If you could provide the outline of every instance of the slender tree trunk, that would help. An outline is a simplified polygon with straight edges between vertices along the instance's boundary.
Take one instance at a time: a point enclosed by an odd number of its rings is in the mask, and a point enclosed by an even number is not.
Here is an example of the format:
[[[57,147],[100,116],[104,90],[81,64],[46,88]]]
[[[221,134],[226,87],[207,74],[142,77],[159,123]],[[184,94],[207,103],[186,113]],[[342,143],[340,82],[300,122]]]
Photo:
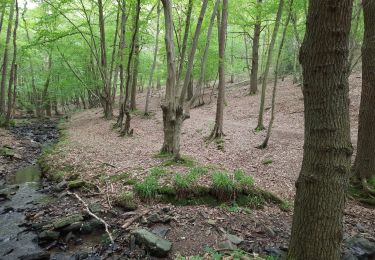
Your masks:
[[[195,55],[198,44],[201,28],[206,10],[207,8],[207,4],[208,0],[203,0],[202,6],[201,9],[193,39],[192,45],[190,50],[188,59],[188,63],[184,80],[183,86],[181,92],[179,101],[181,106],[183,106],[183,105],[188,87],[191,81],[191,77],[193,68],[194,60]]]
[[[295,56],[295,57],[293,69],[293,82],[294,84],[300,81],[301,81],[302,76],[301,75],[301,67],[298,61],[298,54],[296,51]],[[301,40],[298,32],[297,25],[297,19],[296,14],[292,14],[291,18],[293,25],[293,29],[295,37],[297,48],[295,49],[299,49],[301,45]]]
[[[254,26],[253,44],[252,51],[252,64],[251,68],[250,85],[250,95],[255,95],[258,91],[258,77],[259,57],[259,46],[261,30],[261,17],[260,6],[262,2],[262,0],[258,0],[258,9],[259,9],[257,14],[256,23]]]
[[[249,36],[246,34],[244,34],[244,40],[245,54],[246,68],[248,72],[249,78],[251,81],[251,68],[249,60],[250,59],[248,53],[249,55],[248,41],[247,37]]]
[[[305,38],[301,47],[300,59],[303,69],[303,85],[305,125],[303,158],[301,171],[296,184],[296,192],[291,239],[288,255],[288,259],[300,260],[313,259],[325,259],[336,260],[340,259],[340,250],[343,233],[343,219],[346,193],[348,186],[352,148],[350,136],[349,99],[349,90],[348,75],[349,67],[348,58],[352,8],[353,0],[310,0]]]
[[[219,77],[218,93],[217,106],[215,124],[214,128],[208,140],[216,139],[220,139],[224,135],[223,128],[223,114],[224,110],[225,82],[225,54],[226,34],[227,30],[228,8],[228,0],[223,0],[222,5],[221,23],[220,27],[219,36],[219,69],[218,67]]]
[[[140,1],[141,0],[137,0],[137,3],[135,17],[134,32],[132,37],[131,46],[129,53],[129,56],[127,66],[127,76],[125,88],[125,98],[123,104],[122,102],[120,117],[122,113],[122,118],[125,114],[125,122],[122,126],[121,124],[121,129],[120,131],[121,135],[129,135],[129,136],[133,134],[133,130],[131,128],[130,130],[130,125],[131,117],[129,109],[130,84],[132,75],[130,75],[131,70],[131,66],[136,47],[139,30],[140,8],[141,10]],[[121,119],[122,123],[123,119]]]
[[[14,118],[16,105],[17,92],[18,76],[18,66],[19,65],[15,64],[14,73],[14,79],[13,94],[12,98],[13,98],[11,110],[12,112],[9,114],[11,115],[10,118]]]
[[[353,169],[358,179],[362,180],[365,190],[370,191],[366,184],[368,179],[375,176],[375,112],[375,39],[375,2],[370,0],[363,0],[364,24],[364,34],[362,50],[362,89],[360,106],[359,117],[358,139],[357,144],[357,153]],[[375,190],[371,192],[375,194]]]
[[[234,83],[234,71],[233,73],[234,65],[234,39],[232,35],[231,40],[231,49],[230,58],[231,68],[230,83]]]
[[[100,67],[101,65],[101,74],[104,86],[103,89],[103,93],[102,97],[104,106],[104,118],[106,119],[110,119],[113,117],[113,113],[112,100],[111,91],[110,76],[108,71],[106,46],[105,27],[104,15],[103,6],[102,0],[98,0],[99,16],[99,22],[100,40],[100,44],[101,62]]]
[[[134,52],[134,56],[132,74],[131,91],[130,110],[136,110],[136,95],[137,91],[138,75],[139,57],[140,51],[138,38],[137,36],[136,42],[136,46]]]
[[[5,14],[6,6],[5,2],[1,4],[0,23],[0,35],[1,35],[3,23]]]
[[[211,16],[207,34],[205,47],[203,55],[201,61],[200,72],[200,76],[197,84],[195,93],[194,93],[193,97],[190,101],[190,105],[187,107],[189,108],[192,106],[196,106],[203,105],[204,103],[202,92],[202,88],[205,78],[206,70],[206,66],[208,55],[209,48],[211,40],[211,37],[216,16],[220,0],[216,0],[213,11]]]
[[[180,57],[179,66],[176,76],[177,87],[180,83],[180,78],[182,73],[183,67],[185,61],[185,57],[187,46],[188,39],[190,27],[192,10],[193,6],[193,0],[189,0],[187,14],[185,22],[185,28],[183,40],[181,48],[181,52]]]
[[[291,16],[292,9],[293,5],[293,0],[290,0],[289,5],[290,3],[288,15],[285,24],[281,40],[277,57],[276,62],[276,64],[274,72],[274,83],[272,93],[272,94],[271,117],[269,123],[265,140],[263,142],[258,148],[263,149],[267,147],[268,143],[270,137],[275,115],[275,107],[276,93],[278,81],[278,75],[280,63],[280,60],[283,49],[285,38],[288,28]]]
[[[124,100],[124,87],[125,83],[124,74],[124,64],[125,60],[124,57],[125,47],[126,19],[127,21],[126,14],[126,4],[125,0],[121,0],[121,4],[119,1],[119,5],[121,5],[121,18],[120,33],[119,50],[118,55],[119,53],[119,69],[120,87],[119,108],[119,115],[115,127],[121,127],[123,123],[124,114],[124,110],[122,109]]]
[[[17,63],[17,33],[19,18],[19,11],[18,2],[19,1],[15,0],[15,4],[16,16],[14,24],[13,37],[13,56],[10,73],[10,77],[8,87],[8,92],[7,109],[5,125],[9,125],[12,113],[13,101],[12,96],[13,92],[13,88],[15,88],[17,83],[16,84],[16,79],[17,73],[16,75],[17,66],[16,61]],[[9,22],[12,23],[11,19]]]
[[[265,129],[264,125],[263,124],[263,120],[265,101],[266,90],[269,71],[272,60],[273,51],[277,36],[280,24],[284,4],[284,0],[280,0],[279,3],[277,14],[275,22],[275,25],[270,44],[268,48],[268,54],[265,66],[265,69],[264,74],[262,80],[262,87],[260,105],[258,120],[258,123],[256,129],[257,131]]]
[[[15,1],[13,0],[10,6],[9,19],[6,37],[3,56],[2,71],[1,75],[0,96],[0,115],[5,115],[6,110],[5,109],[5,97],[6,93],[5,92],[7,75],[8,61],[8,55],[11,36],[13,24],[13,20],[14,12]]]
[[[159,44],[160,26],[160,15],[161,11],[160,0],[158,1],[157,12],[157,22],[156,35],[155,44],[153,61],[150,74],[149,77],[147,92],[146,97],[146,101],[144,115],[147,116],[149,115],[149,107],[151,91],[152,84],[153,80],[154,72],[156,67],[157,59],[157,55],[159,47],[158,48]],[[160,84],[160,78],[158,75],[158,81]]]
[[[44,111],[46,111],[47,117],[49,112],[49,116],[51,116],[50,109],[50,102],[48,94],[48,89],[50,84],[52,71],[52,49],[48,55],[48,62],[47,66],[48,74],[45,82],[43,88],[42,96],[41,101]]]

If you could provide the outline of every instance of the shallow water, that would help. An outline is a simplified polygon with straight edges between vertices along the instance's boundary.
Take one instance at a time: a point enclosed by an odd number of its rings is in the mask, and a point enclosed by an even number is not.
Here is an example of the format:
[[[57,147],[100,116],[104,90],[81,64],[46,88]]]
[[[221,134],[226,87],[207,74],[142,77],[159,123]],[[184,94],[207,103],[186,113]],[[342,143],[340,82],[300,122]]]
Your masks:
[[[40,181],[41,177],[41,170],[39,166],[37,165],[31,165],[17,171],[15,174],[8,177],[7,182],[9,184],[20,184],[32,182],[38,183]]]

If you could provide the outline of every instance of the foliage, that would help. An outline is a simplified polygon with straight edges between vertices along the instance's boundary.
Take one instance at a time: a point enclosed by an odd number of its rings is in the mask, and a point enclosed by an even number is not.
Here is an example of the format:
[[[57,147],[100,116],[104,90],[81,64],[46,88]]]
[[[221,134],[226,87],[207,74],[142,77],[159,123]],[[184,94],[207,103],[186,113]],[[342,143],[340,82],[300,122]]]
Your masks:
[[[228,173],[226,172],[220,171],[222,172],[215,172],[212,176],[212,186],[213,190],[219,201],[227,201],[233,198],[233,194],[235,190],[235,185],[234,180],[230,177]]]
[[[157,194],[159,187],[158,181],[157,181],[156,177],[152,176],[149,176],[145,178],[144,181],[136,183],[134,186],[134,190],[137,195],[142,199],[148,201],[154,198]]]

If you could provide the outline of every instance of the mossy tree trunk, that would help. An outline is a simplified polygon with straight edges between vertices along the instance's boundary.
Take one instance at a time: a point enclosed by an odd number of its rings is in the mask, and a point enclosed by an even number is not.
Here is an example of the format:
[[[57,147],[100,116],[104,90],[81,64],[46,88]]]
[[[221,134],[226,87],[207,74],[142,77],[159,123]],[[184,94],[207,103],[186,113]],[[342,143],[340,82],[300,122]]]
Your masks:
[[[336,260],[340,259],[340,248],[343,235],[343,219],[346,193],[350,174],[350,166],[352,151],[352,147],[350,139],[349,96],[348,72],[349,68],[348,57],[349,34],[351,25],[352,0],[336,0],[332,1],[318,0],[311,0],[309,6],[306,33],[300,52],[300,60],[303,70],[303,84],[305,127],[304,138],[304,149],[302,165],[299,177],[296,183],[296,194],[291,239],[288,255],[289,259],[299,260],[314,259],[325,259]]]
[[[375,2],[370,0],[363,0],[364,24],[364,34],[362,50],[362,89],[360,106],[359,117],[358,139],[357,144],[357,153],[353,169],[354,169],[355,174],[363,183],[365,189],[375,194],[375,191],[369,190],[366,183],[368,178],[375,177],[375,94]]]
[[[256,24],[255,22],[254,29],[253,41],[252,52],[252,63],[250,77],[250,95],[255,95],[258,91],[258,77],[259,57],[259,46],[261,30],[261,10],[260,6],[262,2],[262,0],[258,0],[258,6]]]

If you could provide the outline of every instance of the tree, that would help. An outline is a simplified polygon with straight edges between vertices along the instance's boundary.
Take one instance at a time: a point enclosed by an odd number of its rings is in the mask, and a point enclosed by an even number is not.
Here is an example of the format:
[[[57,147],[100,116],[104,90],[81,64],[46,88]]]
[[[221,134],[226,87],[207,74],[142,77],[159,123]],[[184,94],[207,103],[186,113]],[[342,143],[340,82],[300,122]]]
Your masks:
[[[225,53],[226,35],[227,31],[228,9],[228,0],[223,0],[222,8],[221,21],[219,35],[219,68],[218,66],[219,78],[218,93],[217,104],[215,124],[214,128],[211,133],[208,139],[221,139],[224,133],[223,130],[223,118],[224,106],[225,84]]]
[[[262,0],[258,0],[258,10],[256,18],[256,22],[254,26],[253,44],[252,51],[252,62],[250,78],[250,95],[255,95],[258,91],[258,74],[259,54],[259,46],[261,30],[261,8]]]
[[[362,51],[362,89],[360,106],[357,148],[357,154],[353,168],[355,175],[362,182],[364,190],[369,192],[375,194],[375,191],[370,188],[367,183],[367,180],[375,176],[375,134],[374,130],[375,126],[375,115],[374,111],[375,107],[375,73],[374,69],[375,63],[375,1],[365,0],[363,2],[364,24],[364,33]]]
[[[340,247],[343,234],[343,217],[346,191],[350,173],[350,166],[352,151],[350,137],[348,72],[349,68],[348,55],[349,36],[351,24],[352,0],[336,0],[332,1],[318,0],[310,0],[309,4],[306,33],[300,52],[300,59],[303,69],[303,84],[305,127],[303,161],[299,177],[296,183],[296,194],[291,239],[288,255],[289,259],[340,259]]]
[[[6,96],[5,88],[7,76],[8,61],[8,57],[9,47],[11,37],[13,22],[15,0],[11,2],[10,8],[6,38],[3,56],[2,71],[1,75],[0,92],[0,115],[5,114],[5,94]]]
[[[278,9],[276,17],[274,29],[272,35],[270,44],[268,48],[268,54],[266,62],[265,67],[264,73],[262,79],[262,85],[261,96],[259,114],[258,119],[258,123],[256,129],[257,130],[261,130],[265,129],[265,128],[263,124],[263,120],[265,101],[266,90],[269,72],[272,60],[273,51],[277,36],[279,28],[283,10],[284,0],[280,0],[279,2]]]

